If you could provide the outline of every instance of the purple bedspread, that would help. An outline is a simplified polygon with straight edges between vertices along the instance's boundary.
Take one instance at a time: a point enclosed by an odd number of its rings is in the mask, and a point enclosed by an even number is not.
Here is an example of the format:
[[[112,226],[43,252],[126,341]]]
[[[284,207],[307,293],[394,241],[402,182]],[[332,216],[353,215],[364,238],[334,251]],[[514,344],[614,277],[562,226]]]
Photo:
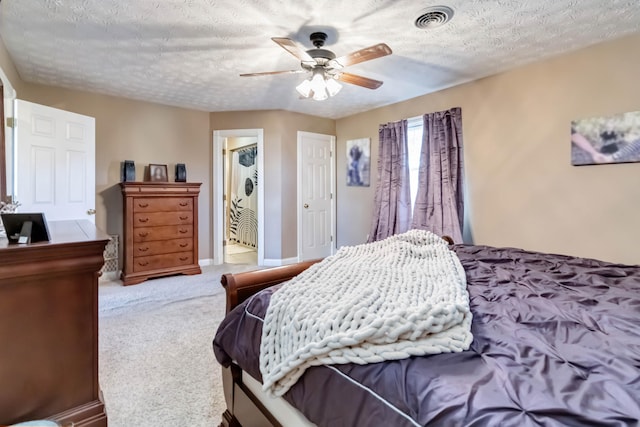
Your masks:
[[[640,267],[620,265],[587,259],[537,253],[517,249],[462,245],[454,245],[455,249],[466,271],[473,319],[472,329],[474,340],[469,351],[437,355],[366,365],[353,364],[312,367],[284,397],[319,426],[502,426],[638,426],[640,417]],[[226,366],[232,360],[256,379],[261,380],[258,362],[262,321],[272,290],[266,290],[235,309],[222,321],[214,340],[214,351],[219,362]]]

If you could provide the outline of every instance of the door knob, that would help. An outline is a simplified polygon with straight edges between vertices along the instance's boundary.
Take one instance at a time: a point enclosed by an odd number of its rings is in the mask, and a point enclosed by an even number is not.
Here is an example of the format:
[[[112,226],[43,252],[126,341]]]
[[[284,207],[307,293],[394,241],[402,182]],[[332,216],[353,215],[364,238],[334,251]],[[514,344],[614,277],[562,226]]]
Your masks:
[[[96,214],[96,210],[94,209],[88,209],[87,212],[88,215],[94,215]]]
[[[306,202],[303,206],[305,209],[309,207],[309,206]]]

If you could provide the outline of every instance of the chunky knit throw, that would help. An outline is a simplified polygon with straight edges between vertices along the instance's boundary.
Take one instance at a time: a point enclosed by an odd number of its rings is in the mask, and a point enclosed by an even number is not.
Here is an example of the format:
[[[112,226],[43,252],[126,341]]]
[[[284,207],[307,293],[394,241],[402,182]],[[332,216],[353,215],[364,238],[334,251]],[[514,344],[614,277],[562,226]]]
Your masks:
[[[260,353],[260,368],[265,392],[280,397],[295,383],[308,367],[316,365],[353,363],[364,364],[446,352],[458,352],[468,349],[473,338],[471,332],[471,315],[464,271],[456,255],[440,237],[425,230],[413,230],[377,242],[341,248],[337,253],[312,266],[274,292],[264,320]]]

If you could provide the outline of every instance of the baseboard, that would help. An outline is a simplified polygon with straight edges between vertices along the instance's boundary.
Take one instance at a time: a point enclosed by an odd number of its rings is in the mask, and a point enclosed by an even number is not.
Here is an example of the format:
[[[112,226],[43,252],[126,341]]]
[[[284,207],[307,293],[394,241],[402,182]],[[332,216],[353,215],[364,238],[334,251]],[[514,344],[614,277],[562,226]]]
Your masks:
[[[262,265],[266,267],[275,267],[287,265],[292,264],[294,264],[298,262],[298,258],[296,257],[290,257],[292,258],[278,259],[269,259],[265,258]]]
[[[110,271],[106,272],[103,272],[101,276],[99,278],[100,281],[115,281],[120,279],[120,276],[121,272],[119,271]]]
[[[212,259],[200,259],[199,262],[198,262],[201,267],[212,265],[214,265],[214,260]]]

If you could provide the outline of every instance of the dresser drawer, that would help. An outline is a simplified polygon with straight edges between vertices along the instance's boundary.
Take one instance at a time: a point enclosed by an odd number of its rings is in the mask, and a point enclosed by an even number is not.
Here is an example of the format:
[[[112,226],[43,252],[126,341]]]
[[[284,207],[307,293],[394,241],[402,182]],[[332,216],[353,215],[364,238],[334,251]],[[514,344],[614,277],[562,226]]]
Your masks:
[[[175,267],[186,265],[193,264],[193,252],[179,252],[177,253],[156,255],[152,256],[140,257],[135,258],[133,262],[134,272],[138,272]]]
[[[192,224],[193,222],[193,216],[192,212],[182,211],[178,211],[174,212],[160,212],[138,213],[134,213],[133,228],[153,226],[171,225]]]
[[[172,239],[191,238],[193,235],[193,226],[189,224],[190,225],[177,225],[167,226],[133,228],[133,240],[135,243],[140,242],[155,241]]]
[[[133,209],[134,213],[141,212],[162,212],[185,211],[193,211],[193,199],[189,197],[161,197],[155,198],[151,197],[147,198],[137,197],[133,199]]]
[[[185,239],[175,239],[163,241],[154,241],[134,243],[133,248],[133,256],[135,257],[148,256],[162,254],[190,251],[193,249],[193,241],[190,237]]]

